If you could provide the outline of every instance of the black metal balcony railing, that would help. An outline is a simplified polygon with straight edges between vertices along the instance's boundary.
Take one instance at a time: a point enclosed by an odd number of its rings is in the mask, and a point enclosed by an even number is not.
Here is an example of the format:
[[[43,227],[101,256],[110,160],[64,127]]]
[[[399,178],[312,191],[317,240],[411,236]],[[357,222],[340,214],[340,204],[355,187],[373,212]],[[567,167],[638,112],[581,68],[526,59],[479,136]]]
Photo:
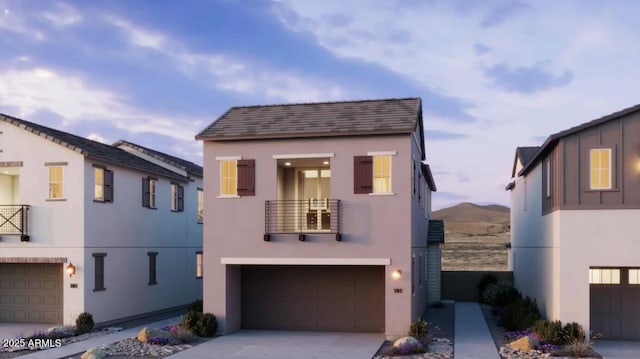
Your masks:
[[[28,215],[29,205],[0,205],[0,235],[21,235],[21,241],[29,241],[28,232]]]
[[[271,234],[298,234],[301,241],[305,240],[305,234],[312,233],[331,233],[336,235],[336,240],[341,241],[340,230],[340,200],[323,198],[323,199],[291,200],[281,200],[265,201],[265,233],[264,240],[269,242]]]

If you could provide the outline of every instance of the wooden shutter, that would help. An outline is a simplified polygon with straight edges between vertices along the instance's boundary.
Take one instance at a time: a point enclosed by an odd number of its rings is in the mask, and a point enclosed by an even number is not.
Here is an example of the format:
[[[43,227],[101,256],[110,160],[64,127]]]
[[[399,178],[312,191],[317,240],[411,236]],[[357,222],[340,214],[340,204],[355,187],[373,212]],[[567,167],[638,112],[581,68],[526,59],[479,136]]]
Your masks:
[[[104,169],[103,171],[104,175],[103,185],[104,191],[103,196],[104,194],[104,201],[107,202],[113,202],[113,171]]]
[[[150,193],[149,178],[142,178],[142,206],[145,207],[150,207]]]
[[[178,206],[177,210],[179,211],[183,211],[184,209],[184,187],[179,185],[177,187],[178,194],[177,192],[178,200]]]
[[[373,156],[354,156],[354,194],[365,194],[372,193],[373,189]]]
[[[245,160],[237,160],[237,194],[240,196],[255,196],[255,160],[251,159]]]

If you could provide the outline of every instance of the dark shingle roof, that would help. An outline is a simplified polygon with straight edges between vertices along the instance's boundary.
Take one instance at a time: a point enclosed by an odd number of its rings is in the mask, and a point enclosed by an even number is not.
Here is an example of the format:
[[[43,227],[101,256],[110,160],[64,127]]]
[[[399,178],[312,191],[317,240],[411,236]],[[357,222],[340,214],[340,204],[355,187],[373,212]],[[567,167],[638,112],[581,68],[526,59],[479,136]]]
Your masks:
[[[428,185],[431,190],[435,192],[437,189],[432,173],[428,164],[423,163],[422,162],[421,167],[422,172],[426,179]]]
[[[412,133],[421,115],[421,98],[404,98],[400,99],[366,100],[354,101],[274,105],[233,107],[195,137],[199,140],[230,140],[268,138],[310,137],[343,136]]]
[[[443,220],[429,220],[428,229],[427,243],[433,243],[437,244],[438,243],[443,244],[445,240],[445,229]]]
[[[150,162],[118,148],[85,138],[27,121],[3,114],[0,114],[0,120],[6,122],[47,139],[62,146],[66,147],[94,160],[134,169],[151,174],[171,179],[182,181],[188,181],[188,178]]]
[[[112,145],[118,148],[121,144],[135,149],[145,154],[155,158],[168,164],[184,170],[190,175],[202,178],[203,176],[203,168],[200,166],[192,162],[155,150],[139,145],[133,143],[125,140],[120,140]]]
[[[522,166],[526,166],[534,157],[540,148],[539,146],[530,146],[526,147],[518,147],[516,150],[516,155],[520,159]]]
[[[563,131],[553,134],[546,139],[534,156],[517,175],[526,175],[534,166],[537,161],[543,154],[547,153],[550,149],[554,148],[561,138],[568,136],[587,129],[593,127],[638,111],[640,111],[640,104],[624,109],[585,123],[575,126]]]

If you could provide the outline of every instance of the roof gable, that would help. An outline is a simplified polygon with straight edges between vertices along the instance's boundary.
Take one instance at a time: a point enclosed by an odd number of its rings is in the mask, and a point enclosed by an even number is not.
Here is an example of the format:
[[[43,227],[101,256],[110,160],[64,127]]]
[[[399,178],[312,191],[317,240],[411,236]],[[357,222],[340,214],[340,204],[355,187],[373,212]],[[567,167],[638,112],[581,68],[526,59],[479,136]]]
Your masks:
[[[140,152],[165,163],[168,165],[186,172],[189,175],[202,178],[203,174],[203,168],[195,163],[146,147],[124,140],[119,140],[113,144],[114,147],[121,148],[130,148]]]
[[[585,123],[575,126],[563,131],[550,135],[539,148],[539,149],[531,159],[517,175],[526,175],[529,171],[533,169],[535,165],[542,156],[550,151],[554,148],[561,138],[580,132],[618,118],[640,111],[640,104],[621,110]]]
[[[511,178],[515,177],[519,170],[526,166],[535,156],[538,151],[540,150],[540,146],[530,146],[526,147],[517,147],[516,152],[514,158],[514,162],[513,164]]]
[[[293,104],[235,107],[230,109],[195,137],[199,140],[228,140],[313,137],[396,134],[412,133],[421,117],[421,98],[404,98],[402,99],[390,99]]]
[[[3,114],[0,114],[0,120],[15,126],[51,141],[55,143],[78,152],[88,158],[99,161],[133,169],[143,172],[181,181],[188,181],[186,177],[179,175],[174,172],[152,163],[121,149],[82,137],[27,121]]]

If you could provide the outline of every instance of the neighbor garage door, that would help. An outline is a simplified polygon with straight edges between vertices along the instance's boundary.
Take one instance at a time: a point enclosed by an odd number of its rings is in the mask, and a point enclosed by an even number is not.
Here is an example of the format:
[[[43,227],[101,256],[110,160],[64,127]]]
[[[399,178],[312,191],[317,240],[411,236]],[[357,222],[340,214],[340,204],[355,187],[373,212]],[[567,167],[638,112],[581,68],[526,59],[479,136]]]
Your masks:
[[[0,263],[0,321],[7,322],[27,322],[62,323],[62,285],[63,281],[61,264],[19,263]]]
[[[591,268],[590,273],[590,325],[592,332],[601,334],[603,339],[636,340],[640,340],[640,269],[618,268]]]
[[[383,332],[385,319],[384,280],[384,266],[242,266],[242,327],[256,329],[305,330],[363,332]]]

